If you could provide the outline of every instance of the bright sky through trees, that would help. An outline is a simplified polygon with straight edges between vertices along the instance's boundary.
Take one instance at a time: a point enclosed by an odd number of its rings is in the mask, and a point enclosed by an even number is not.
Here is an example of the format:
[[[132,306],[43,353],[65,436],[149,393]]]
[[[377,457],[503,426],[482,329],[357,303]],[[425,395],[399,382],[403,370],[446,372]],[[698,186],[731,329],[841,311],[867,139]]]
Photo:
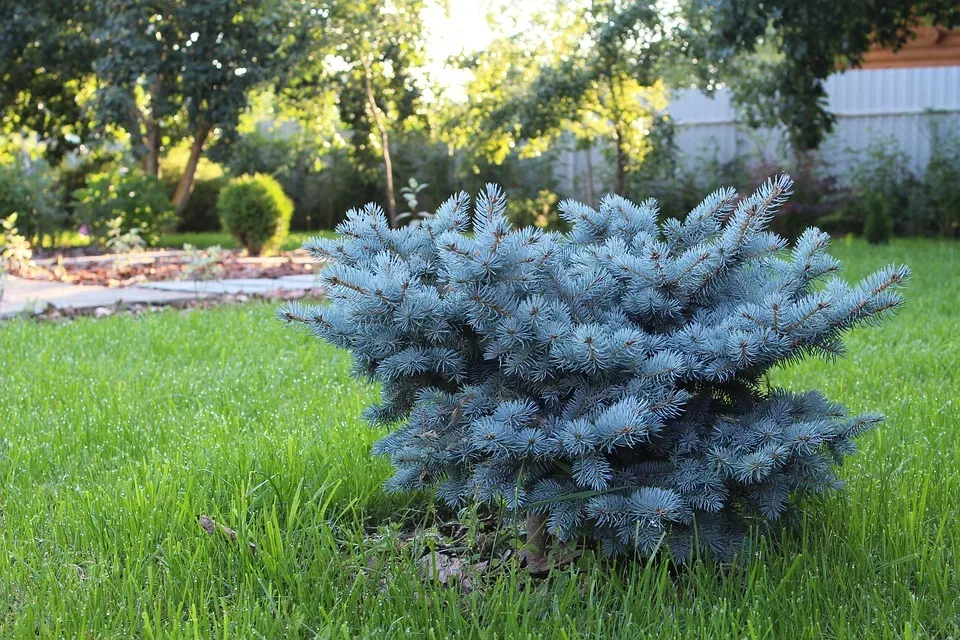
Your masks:
[[[448,0],[445,7],[443,3],[428,4],[423,13],[423,19],[427,28],[426,47],[428,61],[423,75],[444,91],[445,98],[457,102],[464,102],[467,97],[465,87],[471,76],[470,71],[450,65],[450,58],[457,55],[473,53],[484,50],[498,37],[529,25],[531,16],[539,9],[543,9],[543,3],[536,0],[520,0],[508,4],[500,0]],[[435,98],[435,92],[428,89],[424,97],[429,100]],[[507,27],[504,20],[505,16],[513,23],[512,27]]]

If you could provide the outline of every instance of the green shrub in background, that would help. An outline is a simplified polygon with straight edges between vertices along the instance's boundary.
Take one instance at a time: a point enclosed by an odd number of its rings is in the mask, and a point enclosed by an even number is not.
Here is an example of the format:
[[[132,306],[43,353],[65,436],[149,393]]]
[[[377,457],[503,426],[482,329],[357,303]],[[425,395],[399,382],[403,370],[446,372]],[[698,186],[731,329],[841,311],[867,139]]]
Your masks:
[[[63,160],[58,168],[56,176],[58,191],[63,203],[65,211],[64,230],[75,230],[78,226],[76,212],[77,204],[72,194],[84,188],[92,175],[116,171],[122,161],[122,152],[118,149],[97,148],[83,153],[77,152],[69,154]]]
[[[888,244],[893,233],[893,219],[891,211],[891,200],[883,193],[879,191],[871,191],[866,194],[861,205],[866,211],[863,229],[863,236],[870,244]]]
[[[506,207],[506,215],[513,225],[517,228],[531,226],[562,232],[569,230],[569,224],[559,216],[557,205],[559,198],[554,192],[545,189],[538,192],[537,196],[532,198],[508,199]]]
[[[652,148],[638,168],[628,174],[628,196],[637,202],[650,197],[656,199],[662,212],[689,211],[699,204],[701,193],[710,193],[731,184],[740,191],[751,192],[760,187],[769,176],[786,173],[795,178],[794,192],[791,198],[770,223],[770,230],[792,241],[796,240],[808,226],[820,226],[824,218],[833,214],[849,201],[849,190],[833,175],[821,156],[815,153],[799,154],[776,159],[757,154],[746,155],[727,161],[721,159],[719,145],[708,146],[701,154],[684,162],[679,148],[675,142],[675,124],[666,117],[654,121],[651,133]],[[862,217],[855,227],[858,233],[862,226]]]
[[[715,190],[719,185],[730,184],[741,190],[751,190],[757,187],[765,176],[785,172],[795,177],[795,195],[771,223],[772,230],[793,240],[807,226],[816,226],[835,235],[853,233],[868,236],[875,242],[886,242],[890,236],[960,236],[960,132],[942,127],[932,127],[930,138],[937,141],[925,172],[918,176],[911,171],[908,157],[893,138],[875,140],[866,148],[852,157],[845,174],[839,174],[818,155],[800,155],[779,163],[758,157],[742,157],[730,162],[720,162],[717,152],[703,154],[684,163],[670,155],[681,153],[674,145],[657,149],[659,165],[655,167],[642,166],[629,174],[628,195],[635,200],[654,197],[664,211],[691,209],[694,205],[691,195]]]
[[[921,197],[929,212],[929,218],[934,224],[939,235],[954,238],[960,237],[960,136],[955,134],[940,138],[927,166],[923,180]]]
[[[89,177],[85,187],[74,192],[76,223],[87,226],[92,234],[105,241],[110,228],[109,223],[118,218],[122,219],[120,227],[123,231],[138,230],[138,234],[149,247],[159,242],[160,233],[168,228],[174,221],[173,209],[163,184],[156,178],[136,170],[122,170],[114,172],[96,174]]]
[[[24,236],[35,246],[40,246],[44,236],[54,237],[63,230],[68,217],[55,182],[55,173],[48,164],[40,160],[29,160],[22,158],[18,158],[0,166],[0,218],[6,218],[15,214],[20,233]]]
[[[322,185],[328,172],[329,158],[320,159],[329,145],[315,135],[303,131],[266,133],[257,130],[243,134],[231,140],[221,142],[211,148],[210,155],[234,175],[263,173],[274,177],[294,204],[294,213],[291,220],[291,227],[299,229],[331,228],[337,223],[333,218],[333,210],[328,217],[326,209],[332,196],[331,190]]]
[[[221,165],[205,157],[201,157],[195,174],[193,190],[185,208],[177,217],[176,224],[177,231],[220,231],[221,224],[217,209],[217,201],[220,190],[228,183],[228,176]],[[166,189],[168,197],[172,197],[183,174],[189,155],[189,148],[177,147],[169,151],[161,162],[161,179]]]
[[[225,230],[231,233],[252,256],[278,248],[288,233],[290,221],[293,211],[293,202],[287,197],[279,183],[273,177],[263,174],[243,175],[232,179],[220,193],[217,204],[218,210]]]
[[[210,160],[220,163],[229,175],[264,173],[274,177],[294,203],[294,213],[291,219],[291,230],[332,229],[343,220],[345,211],[373,202],[383,205],[384,193],[382,167],[378,164],[371,170],[359,172],[348,150],[331,146],[330,142],[309,131],[286,131],[282,129],[276,132],[254,131],[214,144],[209,151]],[[500,166],[482,162],[476,166],[464,162],[463,158],[451,153],[446,144],[430,140],[420,132],[405,132],[391,142],[394,175],[398,188],[396,196],[399,203],[402,197],[399,188],[406,176],[414,176],[429,187],[417,195],[420,208],[427,211],[435,210],[450,192],[461,190],[477,192],[490,182],[501,184],[517,198],[536,198],[539,186],[556,192],[556,180],[553,169],[557,153],[553,150],[532,158],[521,158],[513,153]]]
[[[916,181],[909,167],[909,160],[894,138],[873,140],[851,164],[846,180],[852,195],[846,205],[827,220],[826,228],[830,231],[849,231],[866,234],[866,228],[869,222],[873,244],[887,242],[890,235],[926,235],[924,230],[927,226],[921,219],[923,212],[922,207],[917,207],[911,195],[915,191]],[[885,232],[890,226],[890,234]]]

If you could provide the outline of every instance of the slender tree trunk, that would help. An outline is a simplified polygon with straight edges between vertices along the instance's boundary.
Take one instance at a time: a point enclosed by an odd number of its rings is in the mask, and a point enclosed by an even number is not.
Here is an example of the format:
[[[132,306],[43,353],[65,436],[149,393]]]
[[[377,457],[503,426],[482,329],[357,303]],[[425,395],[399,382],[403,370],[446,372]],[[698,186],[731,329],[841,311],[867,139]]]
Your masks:
[[[150,175],[160,178],[160,167],[161,133],[157,115],[161,98],[161,87],[164,78],[163,74],[157,74],[150,83],[150,117],[143,114],[141,118],[146,129],[145,146],[146,144],[145,171]]]
[[[178,214],[182,213],[186,207],[193,190],[195,174],[205,143],[211,128],[210,124],[206,122],[201,122],[195,133],[187,163],[178,184],[172,201]]]
[[[623,103],[623,93],[619,75],[607,76],[611,98],[609,108],[611,114],[610,118],[613,123],[613,135],[616,148],[616,170],[614,192],[619,195],[626,196],[626,172],[629,159],[624,144],[624,130],[631,125],[623,118],[623,111],[620,107]]]
[[[615,185],[614,189],[615,193],[622,196],[626,196],[626,177],[627,155],[622,142],[619,128],[618,126],[615,133],[616,155],[616,166]]]
[[[586,149],[587,188],[587,195],[588,205],[592,207],[595,203],[594,198],[594,181],[592,157],[592,142]]]
[[[547,552],[547,519],[546,515],[528,514],[525,521],[526,537],[525,545],[521,555],[525,562],[528,571],[532,573],[541,573],[548,569]]]
[[[146,173],[158,178],[160,177],[160,136],[159,125],[151,119],[147,124],[147,135],[145,141],[147,149],[145,160],[145,169]]]
[[[390,227],[397,227],[397,208],[395,196],[391,156],[389,146],[389,136],[373,91],[370,66],[365,58],[361,58],[363,67],[367,102],[381,137],[382,155],[385,169],[387,210]]]

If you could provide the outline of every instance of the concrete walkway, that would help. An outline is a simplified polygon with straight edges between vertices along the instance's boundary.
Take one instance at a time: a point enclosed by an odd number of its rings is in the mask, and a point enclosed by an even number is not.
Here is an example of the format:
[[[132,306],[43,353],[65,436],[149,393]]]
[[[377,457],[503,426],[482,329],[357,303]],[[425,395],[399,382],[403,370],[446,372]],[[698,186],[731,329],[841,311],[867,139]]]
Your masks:
[[[0,301],[0,317],[8,317],[27,311],[41,311],[48,306],[63,310],[77,310],[128,304],[161,305],[237,293],[260,294],[268,292],[306,290],[316,287],[316,275],[308,274],[277,278],[251,279],[232,279],[201,281],[172,281],[150,282],[131,287],[113,288],[95,285],[81,285],[8,277],[3,286],[3,295]]]
[[[142,283],[138,288],[146,288],[161,292],[189,293],[202,292],[211,295],[217,295],[247,293],[252,294],[283,290],[304,290],[316,287],[317,277],[312,274],[286,276],[275,278],[241,279],[230,279],[199,281],[188,280],[176,281],[163,281]]]

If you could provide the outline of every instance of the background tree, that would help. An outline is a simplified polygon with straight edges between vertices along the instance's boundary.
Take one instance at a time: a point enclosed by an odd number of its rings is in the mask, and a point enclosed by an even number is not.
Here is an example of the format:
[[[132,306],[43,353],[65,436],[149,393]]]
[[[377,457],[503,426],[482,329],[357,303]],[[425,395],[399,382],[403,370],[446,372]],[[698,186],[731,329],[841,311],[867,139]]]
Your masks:
[[[915,3],[896,0],[866,0],[862,2],[836,2],[824,0],[691,0],[687,6],[687,40],[694,58],[711,61],[712,65],[699,65],[702,72],[727,77],[737,102],[752,125],[786,125],[790,142],[798,150],[815,149],[832,129],[834,118],[827,110],[826,78],[844,68],[859,66],[865,53],[874,45],[898,49],[915,36],[917,27],[929,23],[951,28],[960,24],[960,5],[950,0],[921,0]]]
[[[0,31],[0,107],[5,109],[8,123],[37,133],[46,142],[49,154],[62,155],[69,140],[79,142],[91,127],[84,92],[91,94],[99,128],[119,127],[129,136],[132,151],[148,174],[158,176],[162,151],[183,140],[190,140],[190,157],[172,200],[181,211],[190,197],[196,166],[211,133],[230,135],[246,105],[251,87],[280,77],[281,64],[296,44],[297,4],[281,0],[209,0],[187,3],[176,0],[104,0],[96,2],[41,0],[28,6],[4,6]]]
[[[529,46],[519,54],[502,55],[515,44],[508,40],[495,43],[485,58],[494,62],[486,82],[474,82],[473,91],[495,93],[491,109],[477,113],[485,122],[486,135],[481,137],[490,149],[501,150],[504,145],[497,137],[508,133],[517,142],[535,143],[537,148],[543,147],[565,130],[572,130],[586,147],[598,140],[608,140],[612,146],[615,166],[614,191],[625,193],[627,172],[640,163],[649,146],[647,135],[656,112],[666,106],[665,88],[657,73],[664,48],[665,32],[660,13],[654,3],[634,3],[627,5],[614,1],[604,0],[574,6],[559,2],[554,13],[569,16],[568,20],[557,18],[547,28],[548,49],[535,55],[536,74],[517,89],[515,84],[498,97],[490,82],[527,74],[513,71],[503,63],[529,56]]]
[[[310,4],[308,13],[316,19],[308,33],[309,51],[299,61],[297,70],[284,88],[283,97],[297,103],[309,111],[320,93],[333,92],[338,96],[337,105],[341,121],[350,131],[350,154],[358,170],[370,173],[376,157],[383,166],[385,203],[391,225],[397,226],[397,209],[390,138],[418,115],[420,91],[412,73],[423,63],[423,27],[421,17],[423,0],[373,0],[375,1],[319,2]]]
[[[181,140],[190,140],[190,151],[186,166],[173,197],[173,204],[181,211],[189,200],[197,164],[212,131],[230,136],[247,104],[250,89],[280,76],[282,65],[295,43],[295,5],[281,0],[210,0],[190,4],[173,0],[109,0],[97,4],[97,25],[92,34],[101,49],[93,66],[100,83],[97,105],[102,120],[118,123],[129,133],[134,154],[143,159],[146,172],[158,175],[161,150]]]
[[[456,68],[470,72],[465,87],[465,99],[449,99],[446,95],[440,111],[441,124],[437,133],[452,151],[456,151],[469,171],[479,173],[483,164],[501,165],[516,151],[521,156],[534,154],[545,149],[549,140],[523,140],[524,146],[519,148],[518,128],[509,120],[510,112],[518,108],[538,76],[541,67],[548,66],[569,49],[570,26],[569,21],[574,12],[552,10],[525,15],[503,4],[487,16],[487,21],[500,36],[482,50],[463,54],[450,61]],[[494,122],[494,114],[500,117]]]
[[[33,132],[46,141],[45,152],[48,160],[55,163],[89,133],[91,123],[88,110],[82,104],[97,48],[84,31],[90,4],[84,0],[37,0],[29,3],[8,2],[0,3],[0,115],[5,133]]]

